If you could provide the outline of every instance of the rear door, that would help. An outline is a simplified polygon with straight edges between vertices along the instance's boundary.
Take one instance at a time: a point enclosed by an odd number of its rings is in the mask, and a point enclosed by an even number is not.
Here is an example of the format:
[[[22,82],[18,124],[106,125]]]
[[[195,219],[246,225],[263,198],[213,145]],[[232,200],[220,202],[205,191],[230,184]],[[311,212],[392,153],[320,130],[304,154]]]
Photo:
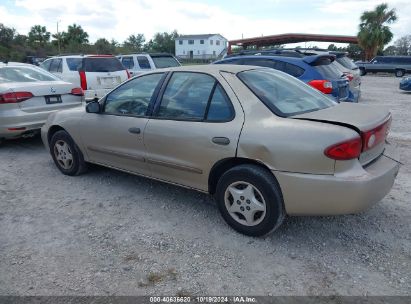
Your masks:
[[[88,113],[83,116],[82,124],[84,128],[81,134],[82,140],[90,161],[93,162],[140,174],[150,176],[150,171],[145,159],[146,153],[143,141],[143,136],[148,120],[147,114],[153,97],[156,93],[163,80],[164,73],[157,73],[134,78],[117,88],[106,96],[104,101],[102,113],[96,114],[92,113]]]
[[[95,56],[88,56],[83,59],[82,70],[86,73],[87,87],[88,90],[111,89],[115,87],[124,81],[128,79],[127,72],[125,68],[117,58],[113,56],[97,55]]]
[[[149,121],[145,129],[144,140],[148,154],[147,158],[153,177],[205,191],[208,191],[208,176],[213,165],[223,158],[235,157],[238,139],[244,118],[242,110],[235,96],[225,81],[218,81],[212,76],[207,74],[191,72],[174,72],[154,110],[153,116]]]

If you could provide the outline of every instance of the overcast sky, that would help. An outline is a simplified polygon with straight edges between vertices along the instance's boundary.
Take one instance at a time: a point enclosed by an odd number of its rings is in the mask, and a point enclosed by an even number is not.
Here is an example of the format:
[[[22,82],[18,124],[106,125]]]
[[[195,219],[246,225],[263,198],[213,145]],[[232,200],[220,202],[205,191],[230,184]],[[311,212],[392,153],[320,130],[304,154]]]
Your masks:
[[[47,26],[48,31],[55,33],[57,20],[59,22],[59,30],[66,30],[68,25],[75,23],[80,24],[89,35],[91,43],[100,38],[113,39],[122,42],[131,34],[144,33],[148,41],[157,32],[169,32],[175,29],[181,34],[196,34],[219,33],[228,39],[244,38],[285,33],[302,33],[325,34],[356,35],[360,16],[363,11],[372,9],[384,0],[242,0],[135,0],[0,0],[0,22],[10,27],[14,27],[19,33],[26,35],[32,25],[39,24]],[[396,8],[399,21],[391,26],[395,36],[394,40],[404,35],[411,34],[411,0],[385,0],[391,8]]]

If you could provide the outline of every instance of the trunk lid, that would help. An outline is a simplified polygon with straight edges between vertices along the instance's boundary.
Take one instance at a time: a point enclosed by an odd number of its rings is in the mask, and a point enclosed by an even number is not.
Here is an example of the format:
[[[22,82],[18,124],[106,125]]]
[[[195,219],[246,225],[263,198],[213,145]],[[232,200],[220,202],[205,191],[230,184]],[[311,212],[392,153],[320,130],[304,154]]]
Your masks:
[[[61,81],[39,81],[35,82],[28,82],[10,83],[8,84],[11,90],[15,92],[23,91],[32,93],[33,97],[18,103],[20,109],[26,112],[35,112],[48,111],[63,108],[66,106],[72,106],[76,104],[81,104],[82,100],[81,96],[72,95],[71,91],[75,86],[69,83]]]
[[[359,159],[362,165],[364,165],[372,161],[378,157],[383,153],[385,146],[385,139],[388,133],[391,119],[391,114],[386,109],[367,105],[361,105],[349,103],[341,103],[336,106],[316,111],[293,116],[294,119],[310,120],[339,125],[353,129],[360,135],[363,141],[363,149]]]

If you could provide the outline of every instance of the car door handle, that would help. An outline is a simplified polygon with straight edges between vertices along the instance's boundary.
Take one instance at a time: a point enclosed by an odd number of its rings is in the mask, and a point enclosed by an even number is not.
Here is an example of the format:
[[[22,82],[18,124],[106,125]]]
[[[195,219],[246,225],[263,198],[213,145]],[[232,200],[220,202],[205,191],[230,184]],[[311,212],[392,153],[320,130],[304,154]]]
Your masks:
[[[224,137],[213,137],[212,140],[213,143],[220,145],[228,145],[230,144],[230,140],[228,138]]]
[[[141,133],[141,129],[136,127],[132,127],[128,129],[129,132],[135,134],[139,134]]]

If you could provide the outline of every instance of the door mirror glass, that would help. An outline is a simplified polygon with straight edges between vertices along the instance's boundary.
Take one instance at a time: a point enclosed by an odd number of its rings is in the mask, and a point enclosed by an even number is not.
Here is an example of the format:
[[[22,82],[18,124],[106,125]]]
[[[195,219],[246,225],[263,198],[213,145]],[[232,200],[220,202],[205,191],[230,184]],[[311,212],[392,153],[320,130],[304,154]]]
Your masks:
[[[101,110],[100,103],[97,101],[93,101],[89,103],[86,106],[86,112],[89,113],[100,113],[100,108]]]

